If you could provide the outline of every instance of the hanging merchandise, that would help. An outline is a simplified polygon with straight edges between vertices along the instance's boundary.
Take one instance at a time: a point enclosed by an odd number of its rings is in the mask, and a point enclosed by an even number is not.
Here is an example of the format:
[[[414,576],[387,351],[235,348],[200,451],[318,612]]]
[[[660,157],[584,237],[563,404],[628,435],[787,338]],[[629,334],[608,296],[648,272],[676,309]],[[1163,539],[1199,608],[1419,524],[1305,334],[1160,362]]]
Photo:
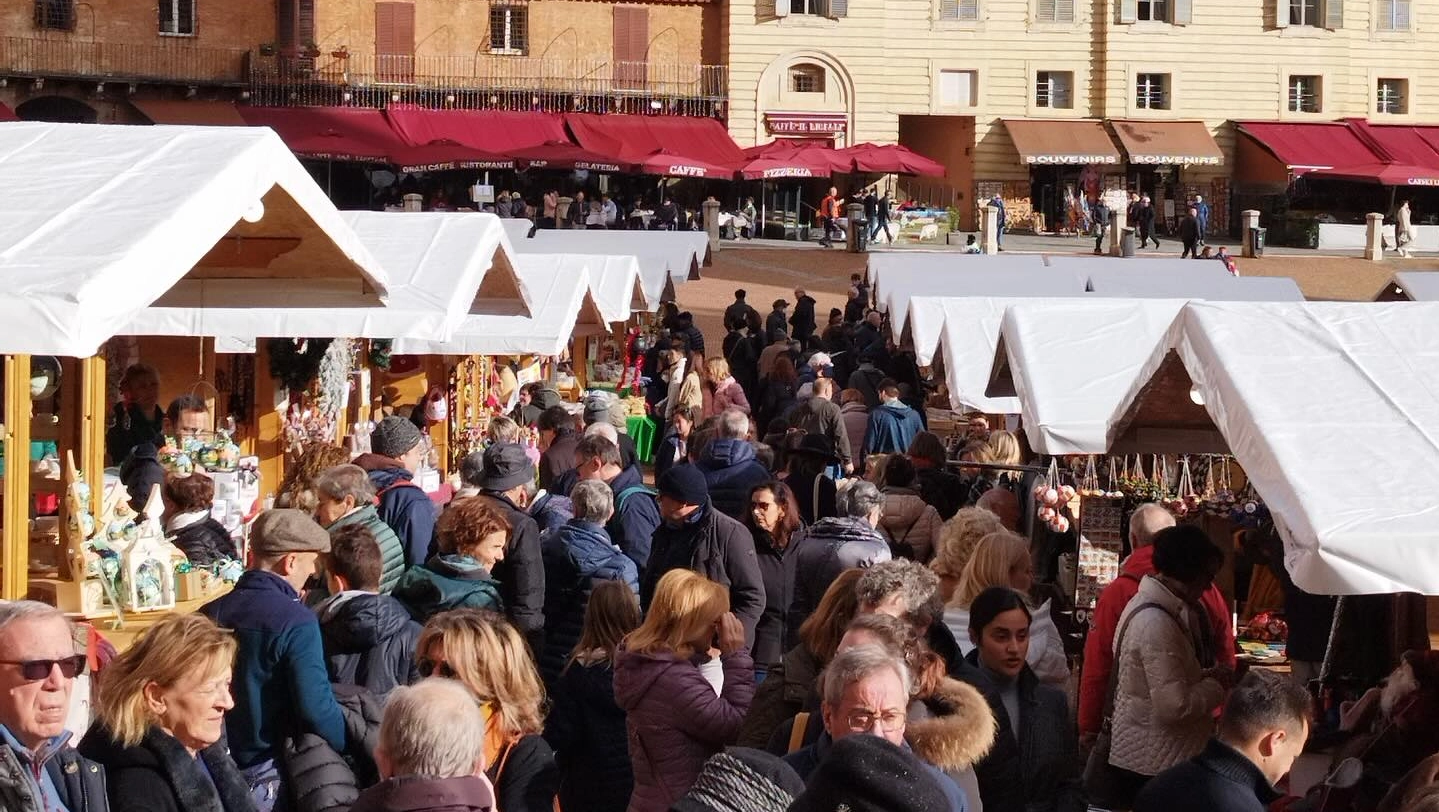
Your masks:
[[[305,392],[319,373],[321,365],[332,339],[271,339],[267,341],[270,375],[292,392]]]
[[[382,371],[388,371],[391,367],[391,356],[394,341],[390,339],[375,339],[370,341],[368,359],[371,366]]]

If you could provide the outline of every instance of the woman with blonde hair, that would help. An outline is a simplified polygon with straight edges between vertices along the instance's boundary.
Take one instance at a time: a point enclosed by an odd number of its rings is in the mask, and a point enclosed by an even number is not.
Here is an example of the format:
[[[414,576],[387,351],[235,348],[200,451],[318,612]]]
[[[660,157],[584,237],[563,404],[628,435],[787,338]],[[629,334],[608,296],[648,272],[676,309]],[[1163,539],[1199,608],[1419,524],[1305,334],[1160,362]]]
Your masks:
[[[461,681],[481,705],[485,720],[484,739],[486,774],[495,786],[498,812],[551,812],[560,779],[553,751],[542,736],[544,690],[526,642],[519,632],[499,614],[482,610],[460,609],[433,616],[423,629],[416,645],[417,666],[421,677],[439,676]]]
[[[969,607],[978,596],[990,587],[1007,587],[1027,598],[1033,583],[1033,569],[1028,541],[1013,532],[1002,530],[982,536],[965,568],[957,588],[946,606],[944,621],[959,642],[962,653],[968,655],[974,647],[969,634]],[[1061,638],[1052,618],[1050,601],[1046,601],[1032,611],[1027,661],[1041,681],[1052,684],[1063,684],[1068,680],[1069,669]]]
[[[105,668],[95,705],[98,718],[78,747],[81,754],[105,767],[109,809],[125,812],[213,812],[251,812],[255,809],[246,781],[223,742],[225,713],[235,706],[229,689],[237,643],[232,635],[201,614],[174,614],[160,620]]]
[[[753,662],[746,648],[744,626],[729,609],[728,589],[691,571],[679,569],[666,573],[658,583],[644,623],[627,637],[615,665],[615,695],[619,706],[627,712],[630,755],[634,770],[635,788],[628,807],[630,812],[666,812],[690,790],[706,760],[734,741],[755,692]],[[713,647],[718,649],[723,672],[723,687],[719,695],[695,662]]]
[[[987,509],[976,507],[967,507],[960,510],[941,527],[939,541],[929,567],[940,577],[940,595],[947,604],[953,598],[968,563],[978,543],[984,536],[1005,530],[997,515]]]
[[[586,606],[582,634],[554,688],[554,702],[546,720],[544,736],[555,751],[560,773],[559,797],[561,809],[583,809],[598,812],[624,812],[633,790],[633,775],[628,750],[625,712],[616,705],[614,689],[614,661],[624,638],[641,624],[641,614],[636,594],[622,581],[603,581],[595,587]]]
[[[315,483],[321,473],[328,469],[351,462],[351,454],[347,449],[324,442],[312,442],[304,446],[293,464],[286,465],[285,476],[279,489],[276,506],[295,508],[311,514],[315,511],[319,498],[314,489]]]
[[[702,418],[717,416],[729,408],[738,409],[747,415],[751,413],[751,408],[744,391],[732,375],[727,359],[719,357],[711,357],[704,363],[705,379],[702,394],[703,403]]]

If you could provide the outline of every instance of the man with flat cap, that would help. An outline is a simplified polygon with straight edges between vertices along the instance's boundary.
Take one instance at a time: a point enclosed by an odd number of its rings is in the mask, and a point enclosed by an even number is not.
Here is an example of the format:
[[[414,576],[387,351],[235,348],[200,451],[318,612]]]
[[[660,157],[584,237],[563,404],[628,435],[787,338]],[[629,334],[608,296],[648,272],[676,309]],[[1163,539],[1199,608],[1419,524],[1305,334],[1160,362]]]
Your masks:
[[[269,812],[282,794],[277,750],[287,734],[316,733],[338,752],[344,752],[346,740],[344,719],[330,687],[317,615],[301,601],[303,585],[315,573],[319,556],[330,551],[330,535],[307,513],[293,509],[264,510],[252,524],[248,568],[229,593],[203,606],[200,611],[220,626],[234,631],[238,645],[233,676],[234,707],[226,716],[226,731],[232,756],[245,775],[259,812]]]

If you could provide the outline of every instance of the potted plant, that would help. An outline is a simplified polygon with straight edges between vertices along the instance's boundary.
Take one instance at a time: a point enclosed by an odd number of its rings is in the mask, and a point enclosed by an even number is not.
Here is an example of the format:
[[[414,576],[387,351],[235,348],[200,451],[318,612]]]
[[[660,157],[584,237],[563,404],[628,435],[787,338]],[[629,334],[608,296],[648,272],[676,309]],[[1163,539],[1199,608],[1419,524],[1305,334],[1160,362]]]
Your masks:
[[[946,214],[948,229],[945,236],[946,245],[964,245],[964,235],[961,230],[961,217],[960,212],[956,206],[949,206],[946,210]]]

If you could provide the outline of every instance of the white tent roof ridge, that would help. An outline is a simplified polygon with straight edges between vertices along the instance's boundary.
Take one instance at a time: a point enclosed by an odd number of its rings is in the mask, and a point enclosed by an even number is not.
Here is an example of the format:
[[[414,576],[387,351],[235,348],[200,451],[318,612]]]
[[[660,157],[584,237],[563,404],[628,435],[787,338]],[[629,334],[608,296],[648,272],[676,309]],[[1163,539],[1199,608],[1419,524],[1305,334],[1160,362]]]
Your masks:
[[[1391,280],[1375,298],[1379,301],[1407,300],[1412,301],[1439,301],[1439,269],[1421,270],[1416,269],[1395,272]]]
[[[707,234],[703,232],[679,231],[667,232],[661,231],[564,229],[542,229],[535,232],[534,236],[523,250],[530,252],[574,253],[578,254],[651,255],[663,256],[668,273],[678,285],[701,278],[700,267],[710,263],[710,248]]]
[[[911,311],[911,300],[918,297],[1024,297],[1077,296],[1085,294],[1085,278],[1076,272],[1048,269],[1040,262],[1031,266],[1013,262],[1021,257],[1003,257],[1004,265],[985,262],[989,258],[959,255],[961,268],[943,270],[923,264],[888,267],[884,272],[884,285],[876,290],[877,308],[889,314],[892,335],[896,343],[904,344]],[[930,345],[936,338],[924,337],[923,342]],[[921,336],[914,336],[917,346]]]

